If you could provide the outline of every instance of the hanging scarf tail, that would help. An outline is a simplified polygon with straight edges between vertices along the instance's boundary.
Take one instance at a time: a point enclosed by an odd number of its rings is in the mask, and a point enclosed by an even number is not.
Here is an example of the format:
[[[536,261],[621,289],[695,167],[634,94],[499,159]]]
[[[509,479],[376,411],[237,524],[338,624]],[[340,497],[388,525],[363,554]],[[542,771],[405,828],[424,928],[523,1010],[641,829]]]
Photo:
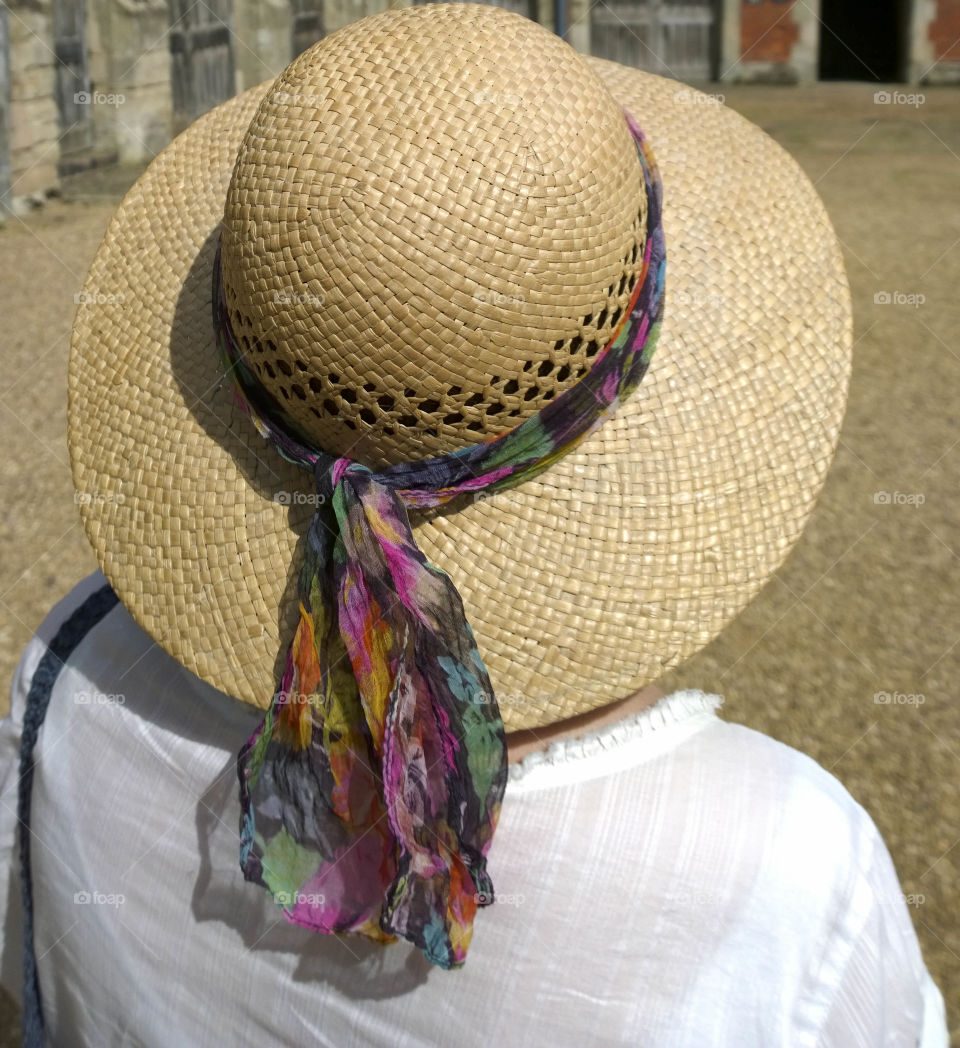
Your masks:
[[[494,901],[485,859],[499,815],[507,771],[504,729],[496,700],[456,588],[446,574],[429,563],[415,542],[405,508],[396,495],[363,467],[342,458],[316,466],[319,506],[307,533],[307,549],[299,581],[300,617],[281,684],[262,722],[237,759],[242,801],[241,862],[245,876],[270,890],[289,921],[325,932],[358,932],[379,941],[410,940],[441,968],[460,967],[464,962],[477,909]]]

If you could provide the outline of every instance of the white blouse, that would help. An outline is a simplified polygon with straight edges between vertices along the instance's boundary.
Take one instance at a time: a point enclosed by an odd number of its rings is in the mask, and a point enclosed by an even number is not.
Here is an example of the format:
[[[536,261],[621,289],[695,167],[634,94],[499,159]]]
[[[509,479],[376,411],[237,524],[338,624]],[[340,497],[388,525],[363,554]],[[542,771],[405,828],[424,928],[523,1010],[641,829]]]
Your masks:
[[[120,603],[86,633],[58,672],[37,747],[32,820],[35,939],[44,1021],[53,1045],[221,1046],[226,1045],[424,1046],[639,1045],[660,1048],[801,1046],[947,1048],[943,998],[927,972],[891,858],[871,818],[836,779],[807,756],[751,729],[719,719],[720,696],[680,691],[610,727],[560,742],[513,765],[488,863],[498,902],[480,911],[464,969],[436,970],[407,942],[384,947],[360,938],[325,936],[288,924],[262,888],[244,882],[238,864],[237,752],[262,714],[201,682],[151,641]],[[0,723],[0,979],[20,999],[22,930],[16,827],[19,736],[27,690],[52,637],[71,613],[107,580],[97,571],[58,604],[24,652],[13,682],[11,715]]]

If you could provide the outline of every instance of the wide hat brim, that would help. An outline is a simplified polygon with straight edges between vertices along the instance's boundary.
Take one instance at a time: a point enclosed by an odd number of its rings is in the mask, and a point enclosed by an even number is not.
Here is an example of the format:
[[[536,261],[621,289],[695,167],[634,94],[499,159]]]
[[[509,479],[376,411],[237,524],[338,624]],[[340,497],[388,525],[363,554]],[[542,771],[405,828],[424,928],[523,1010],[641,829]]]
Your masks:
[[[617,100],[635,116],[650,139],[663,180],[667,267],[665,317],[653,362],[641,386],[603,426],[539,477],[495,497],[410,514],[415,538],[429,560],[449,574],[460,593],[508,730],[541,726],[605,705],[643,687],[704,646],[751,600],[797,541],[818,496],[838,440],[850,376],[852,323],[849,291],[837,238],[815,189],[792,158],[755,125],[685,85],[606,61],[584,58]],[[296,583],[302,544],[313,509],[311,476],[278,456],[234,403],[220,369],[211,324],[211,270],[227,190],[240,143],[270,80],[229,100],[194,123],[156,158],[122,201],[92,262],[74,324],[69,371],[68,440],[82,521],[103,571],[137,622],[167,651],[203,680],[243,701],[267,708],[298,617]]]

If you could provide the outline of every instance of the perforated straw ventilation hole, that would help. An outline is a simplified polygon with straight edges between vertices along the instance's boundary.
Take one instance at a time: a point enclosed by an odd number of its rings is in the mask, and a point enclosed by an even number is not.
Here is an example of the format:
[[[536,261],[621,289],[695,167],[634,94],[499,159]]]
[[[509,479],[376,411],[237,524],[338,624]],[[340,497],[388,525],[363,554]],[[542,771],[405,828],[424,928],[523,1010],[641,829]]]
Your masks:
[[[392,437],[400,426],[437,437],[440,431],[430,421],[471,433],[478,441],[516,425],[530,401],[537,400],[539,409],[565,387],[572,374],[577,382],[588,372],[598,351],[608,342],[635,287],[641,267],[638,263],[642,211],[633,222],[633,244],[624,256],[621,277],[607,288],[607,302],[599,312],[582,317],[579,334],[555,342],[550,359],[523,362],[520,374],[512,377],[490,376],[489,383],[496,393],[513,399],[516,407],[478,392],[465,394],[461,386],[451,385],[427,397],[408,387],[401,394],[380,389],[373,380],[355,387],[334,370],[317,374],[306,362],[281,358],[273,340],[257,338],[254,323],[239,310],[231,310],[231,323],[248,360],[267,388],[284,403],[303,402],[317,419],[333,417],[351,430],[370,429]],[[596,329],[589,339],[583,334],[587,328]],[[518,394],[523,402],[516,404]]]

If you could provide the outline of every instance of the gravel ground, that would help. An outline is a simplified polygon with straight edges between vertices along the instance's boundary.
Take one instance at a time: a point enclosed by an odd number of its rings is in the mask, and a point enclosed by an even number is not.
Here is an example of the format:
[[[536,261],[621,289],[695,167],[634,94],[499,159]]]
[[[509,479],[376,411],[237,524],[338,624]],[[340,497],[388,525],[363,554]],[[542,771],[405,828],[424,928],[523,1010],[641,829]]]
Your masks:
[[[750,607],[707,648],[663,680],[664,687],[700,687],[726,696],[724,714],[804,751],[837,776],[873,817],[888,844],[905,893],[917,898],[911,912],[929,970],[945,995],[954,1048],[960,1048],[960,933],[955,915],[960,866],[960,716],[950,682],[958,677],[960,600],[956,521],[960,515],[960,450],[950,393],[960,376],[955,290],[960,281],[960,208],[956,206],[960,155],[960,110],[954,90],[925,88],[923,104],[876,104],[870,84],[825,84],[799,88],[725,87],[725,102],[758,123],[797,158],[824,198],[844,248],[854,298],[857,339],[850,399],[839,451],[817,510],[795,551]],[[2,541],[8,553],[0,566],[0,680],[8,680],[21,648],[53,602],[95,566],[74,506],[65,436],[66,364],[74,297],[114,205],[136,172],[119,170],[77,180],[70,195],[0,229],[0,303],[6,318],[2,356],[6,376],[0,395]],[[16,1007],[6,1000],[0,1003],[0,1048],[18,1043]],[[877,704],[878,692],[922,697],[922,702]],[[909,502],[876,500],[879,492],[924,496]],[[897,296],[923,295],[920,305],[897,303]],[[874,301],[884,291],[893,302]]]

